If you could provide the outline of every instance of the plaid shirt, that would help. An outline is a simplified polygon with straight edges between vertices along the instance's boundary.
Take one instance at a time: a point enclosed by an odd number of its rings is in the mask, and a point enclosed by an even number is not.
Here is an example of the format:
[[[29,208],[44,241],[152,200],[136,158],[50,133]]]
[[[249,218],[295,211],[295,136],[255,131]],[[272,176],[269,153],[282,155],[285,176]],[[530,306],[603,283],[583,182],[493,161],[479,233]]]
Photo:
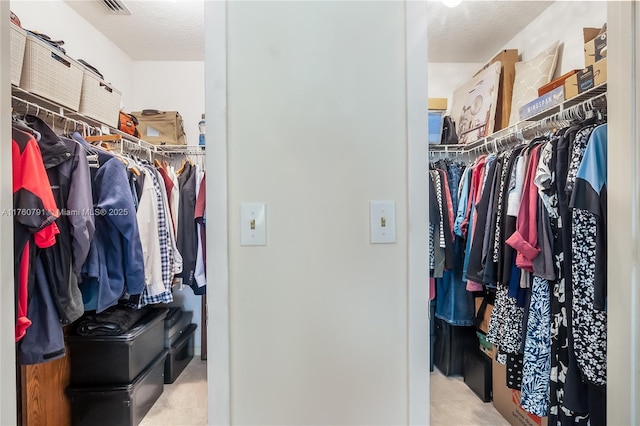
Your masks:
[[[153,167],[145,165],[146,168],[151,172],[151,176],[156,193],[158,212],[158,237],[160,241],[160,248],[162,271],[162,277],[165,288],[164,292],[154,295],[150,295],[146,286],[139,301],[138,308],[149,304],[165,303],[169,303],[173,301],[173,296],[171,290],[171,282],[173,278],[173,268],[174,258],[172,250],[169,249],[169,236],[167,224],[167,213],[164,208],[163,193],[161,189],[159,180],[157,176],[157,172]]]

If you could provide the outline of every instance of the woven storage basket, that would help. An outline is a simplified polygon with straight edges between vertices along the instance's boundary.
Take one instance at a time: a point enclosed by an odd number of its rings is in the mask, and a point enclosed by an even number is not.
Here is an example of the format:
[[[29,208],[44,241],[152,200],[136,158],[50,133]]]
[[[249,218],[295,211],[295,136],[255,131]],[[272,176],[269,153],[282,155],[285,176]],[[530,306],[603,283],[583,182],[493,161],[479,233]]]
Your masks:
[[[20,81],[22,70],[25,51],[26,39],[26,32],[14,24],[11,24],[11,37],[10,41],[11,61],[11,85],[20,86]]]
[[[85,69],[83,78],[82,91],[80,102],[79,113],[99,121],[112,127],[117,127],[119,116],[121,96],[121,92],[109,84],[104,82],[101,78],[92,72]]]
[[[27,35],[25,54],[20,87],[32,93],[43,97],[72,110],[77,111],[79,107],[83,76],[83,68],[81,64],[69,58],[61,52],[35,36]]]

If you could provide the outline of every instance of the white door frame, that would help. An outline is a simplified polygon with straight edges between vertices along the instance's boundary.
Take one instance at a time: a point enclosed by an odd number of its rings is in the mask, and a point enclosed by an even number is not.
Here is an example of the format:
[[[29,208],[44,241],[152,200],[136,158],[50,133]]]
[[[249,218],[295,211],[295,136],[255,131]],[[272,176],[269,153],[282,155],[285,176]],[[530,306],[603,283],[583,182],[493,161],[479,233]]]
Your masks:
[[[210,425],[231,425],[230,333],[229,286],[228,188],[227,157],[227,0],[222,1],[205,1],[205,108],[211,136],[206,155],[206,166],[209,184],[206,189],[207,207],[207,224],[206,228],[207,250],[207,343],[208,412]]]
[[[427,1],[405,1],[406,21],[405,27],[406,59],[407,139],[408,231],[408,381],[409,425],[423,425],[429,423],[430,409],[430,386],[429,371],[430,349],[429,286],[428,240],[429,217],[428,140],[427,114],[428,108],[428,47],[427,24]]]
[[[4,242],[0,247],[0,315],[0,425],[12,425],[17,423],[17,409],[15,353],[14,279],[13,268],[13,219],[11,214],[0,214],[0,241]],[[0,0],[0,57],[0,143],[2,155],[0,155],[0,187],[0,212],[10,212],[13,206],[12,188],[11,125],[11,94],[10,71],[10,32],[8,23],[10,18],[10,7],[9,2]]]
[[[633,1],[608,2],[607,18],[608,24],[608,226],[608,299],[607,380],[609,384],[607,399],[607,423],[614,425],[628,425],[640,423],[640,297],[640,271],[638,263],[640,259],[640,137],[638,128],[640,97],[638,82],[640,75],[640,55],[636,54],[640,41],[640,5]]]

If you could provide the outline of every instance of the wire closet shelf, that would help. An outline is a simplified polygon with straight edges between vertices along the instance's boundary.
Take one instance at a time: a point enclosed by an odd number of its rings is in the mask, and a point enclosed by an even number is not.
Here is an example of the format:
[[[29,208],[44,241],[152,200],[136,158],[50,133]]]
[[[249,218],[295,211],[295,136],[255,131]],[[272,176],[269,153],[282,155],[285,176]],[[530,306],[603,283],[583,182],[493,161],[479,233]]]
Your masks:
[[[483,152],[494,153],[498,151],[548,133],[574,122],[583,120],[595,112],[606,112],[607,100],[607,85],[603,84],[566,101],[539,113],[521,122],[503,129],[472,143],[464,145],[444,145],[432,144],[428,146],[430,154],[478,154]]]
[[[112,142],[118,143],[121,152],[137,153],[143,151],[148,153],[149,157],[160,156],[171,158],[175,156],[203,156],[207,154],[204,146],[183,145],[158,145],[150,143],[95,120],[63,107],[53,102],[14,86],[12,97],[12,104],[15,110],[22,108],[23,113],[36,115],[45,114],[45,121],[50,119],[54,127],[61,127],[65,130],[76,130],[95,135],[119,135],[120,139]]]

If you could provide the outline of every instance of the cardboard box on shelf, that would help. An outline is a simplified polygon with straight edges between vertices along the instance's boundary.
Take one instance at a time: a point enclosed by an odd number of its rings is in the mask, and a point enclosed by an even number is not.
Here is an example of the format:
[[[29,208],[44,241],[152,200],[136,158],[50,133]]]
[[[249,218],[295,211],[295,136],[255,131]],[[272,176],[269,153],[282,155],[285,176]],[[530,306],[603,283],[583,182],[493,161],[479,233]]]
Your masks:
[[[606,25],[602,28],[583,28],[584,46],[585,68],[599,61],[607,56],[606,54],[607,40]]]
[[[568,72],[547,84],[543,86],[538,89],[538,96],[542,96],[547,93],[555,89],[560,87],[564,87],[565,83],[567,79],[581,70],[576,69]]]
[[[511,389],[506,386],[506,366],[502,364],[497,363],[494,356],[492,364],[492,383],[493,405],[502,416],[513,426],[547,426],[548,422],[547,417],[540,417],[530,414],[521,407],[520,402],[520,391]]]
[[[565,100],[564,95],[564,87],[559,87],[522,106],[519,111],[520,121],[525,120],[535,115],[552,107],[560,104]]]
[[[448,99],[446,98],[428,98],[428,110],[433,111],[446,111],[448,107]]]
[[[515,75],[515,65],[519,58],[518,49],[505,49],[500,52],[480,70],[475,75],[497,61],[501,61],[501,73],[499,83],[498,96],[496,106],[494,132],[504,128],[508,127],[511,111],[511,105]]]
[[[589,66],[583,70],[569,77],[565,83],[565,99],[570,99],[584,92],[607,82],[607,58],[604,58],[594,64]]]

